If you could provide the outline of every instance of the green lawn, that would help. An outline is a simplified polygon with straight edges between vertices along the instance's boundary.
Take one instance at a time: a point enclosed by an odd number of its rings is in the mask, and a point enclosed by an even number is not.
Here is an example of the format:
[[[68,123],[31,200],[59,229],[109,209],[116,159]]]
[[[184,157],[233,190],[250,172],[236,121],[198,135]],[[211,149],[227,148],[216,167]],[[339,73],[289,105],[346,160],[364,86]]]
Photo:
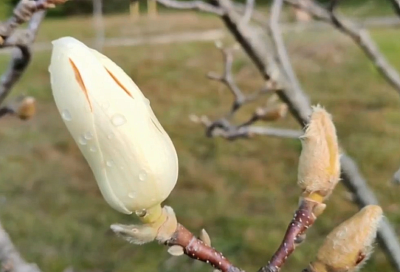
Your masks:
[[[165,203],[174,208],[181,223],[196,233],[205,227],[213,239],[213,245],[246,271],[254,271],[266,263],[277,247],[297,205],[300,192],[296,184],[298,158],[301,146],[299,140],[293,140],[257,137],[253,139],[230,142],[220,139],[209,139],[204,136],[203,128],[190,122],[188,116],[193,113],[217,117],[230,107],[230,93],[217,83],[208,81],[205,77],[207,71],[221,71],[221,58],[213,43],[196,43],[114,48],[106,48],[105,53],[122,67],[136,82],[151,102],[152,107],[175,144],[180,162],[180,176],[177,186]],[[138,246],[128,244],[114,236],[109,230],[109,224],[136,222],[134,218],[116,213],[103,201],[91,172],[56,111],[51,95],[48,71],[50,52],[35,53],[32,65],[15,88],[13,95],[27,93],[38,98],[38,114],[32,121],[23,122],[10,117],[0,119],[0,219],[24,257],[31,262],[35,262],[45,271],[61,271],[70,265],[79,271],[103,271],[124,272],[211,271],[211,267],[198,263],[194,263],[183,257],[170,259],[164,247],[154,243]],[[392,175],[400,165],[400,100],[397,93],[383,80],[363,54],[350,40],[333,31],[292,33],[286,37],[288,47],[300,79],[314,104],[321,103],[333,114],[342,145],[357,162],[381,202],[387,216],[393,223],[396,230],[400,232],[400,189],[389,184]],[[288,261],[283,271],[296,272],[304,268],[314,255],[326,234],[335,226],[356,212],[357,208],[348,199],[343,186],[339,185],[329,200],[327,210],[309,231],[307,240]],[[116,17],[107,19],[109,36],[137,35],[147,28],[146,33],[163,33],[167,31],[179,31],[216,28],[223,25],[212,17],[183,13],[178,16],[162,16],[156,21],[145,20],[135,23]],[[48,20],[43,27],[38,40],[44,41],[66,35],[87,38],[92,35],[90,19]],[[400,70],[400,49],[399,30],[374,30],[373,36],[392,63]],[[240,86],[249,91],[260,88],[261,80],[256,70],[242,53],[238,53],[235,71]],[[392,271],[378,246],[376,252],[362,271]],[[289,116],[275,125],[281,127],[299,128]],[[0,54],[0,66],[5,67],[8,57]],[[252,110],[248,106],[239,118],[245,118]]]

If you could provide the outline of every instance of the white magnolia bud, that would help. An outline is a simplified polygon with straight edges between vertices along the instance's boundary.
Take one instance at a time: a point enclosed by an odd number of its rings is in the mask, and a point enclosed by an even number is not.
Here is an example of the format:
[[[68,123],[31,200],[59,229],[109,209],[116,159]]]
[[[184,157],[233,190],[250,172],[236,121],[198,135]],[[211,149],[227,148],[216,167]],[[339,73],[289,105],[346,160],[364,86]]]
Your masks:
[[[53,49],[50,68],[52,90],[57,107],[67,127],[91,168],[102,193],[107,202],[115,209],[126,214],[156,206],[166,199],[176,184],[178,173],[178,159],[173,143],[158,121],[151,108],[149,101],[126,73],[112,61],[103,55],[71,37],[64,37],[53,42]]]

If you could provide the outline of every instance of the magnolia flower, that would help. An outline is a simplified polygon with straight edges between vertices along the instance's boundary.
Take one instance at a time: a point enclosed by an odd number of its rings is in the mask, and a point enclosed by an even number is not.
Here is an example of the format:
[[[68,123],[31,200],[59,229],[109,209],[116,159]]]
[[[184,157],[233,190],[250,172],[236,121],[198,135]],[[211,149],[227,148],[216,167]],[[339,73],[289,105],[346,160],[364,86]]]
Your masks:
[[[49,69],[53,94],[57,107],[68,129],[91,168],[104,198],[114,209],[127,214],[160,207],[160,203],[166,199],[176,184],[178,173],[178,163],[177,156],[173,143],[159,122],[151,109],[149,101],[126,73],[107,57],[88,47],[76,39],[69,37],[64,37],[53,42],[53,50]]]

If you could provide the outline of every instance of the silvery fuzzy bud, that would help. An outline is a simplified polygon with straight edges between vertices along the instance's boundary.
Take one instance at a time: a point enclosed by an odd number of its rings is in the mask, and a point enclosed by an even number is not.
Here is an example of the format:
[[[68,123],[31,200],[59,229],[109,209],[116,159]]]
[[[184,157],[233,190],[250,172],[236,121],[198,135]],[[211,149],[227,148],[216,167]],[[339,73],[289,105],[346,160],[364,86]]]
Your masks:
[[[127,214],[157,206],[166,199],[176,184],[178,173],[178,159],[173,143],[159,122],[151,109],[149,101],[126,73],[108,58],[77,40],[70,37],[64,37],[53,42],[53,48],[50,67],[51,83],[54,98],[58,109],[68,129],[91,168],[102,194],[106,200],[114,209]]]

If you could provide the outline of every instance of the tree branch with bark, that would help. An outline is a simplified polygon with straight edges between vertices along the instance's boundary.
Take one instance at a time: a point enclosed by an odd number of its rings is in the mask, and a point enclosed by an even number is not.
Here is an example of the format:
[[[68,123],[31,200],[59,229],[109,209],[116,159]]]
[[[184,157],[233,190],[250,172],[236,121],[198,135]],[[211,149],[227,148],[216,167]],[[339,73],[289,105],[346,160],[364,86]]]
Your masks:
[[[241,23],[241,17],[231,0],[217,0],[212,2],[217,7],[222,10],[221,18],[229,31],[254,63],[268,86],[275,86],[275,91],[287,106],[292,114],[303,128],[308,124],[311,108],[309,99],[300,86],[291,67],[280,33],[278,21],[281,10],[282,2],[278,0],[274,2],[269,29],[269,37],[264,37],[253,25]],[[339,18],[328,10],[314,5],[306,6],[294,0],[284,0],[290,4],[302,8],[307,8],[316,17],[332,23],[339,20],[337,28],[354,39],[365,51],[370,58],[374,60],[377,67],[383,76],[394,86],[396,90],[400,92],[400,78],[395,70],[386,60],[364,30],[360,30],[346,20]],[[344,184],[355,197],[355,201],[361,207],[378,203],[377,199],[364,178],[359,171],[357,166],[353,159],[346,155],[342,148],[341,164],[342,168],[341,178]],[[380,242],[395,270],[400,272],[400,245],[396,234],[387,219],[383,219],[378,234]],[[286,254],[281,254],[282,246],[270,261],[274,264],[267,266],[264,271],[277,271],[289,255],[291,251]],[[206,126],[207,136],[214,136],[209,133],[211,127],[230,127],[220,121],[210,122],[203,118],[195,118]],[[174,7],[181,4],[173,0],[163,0],[159,2],[168,7]],[[219,135],[229,139],[235,139],[235,137],[229,137],[229,133],[220,133]],[[275,263],[279,263],[277,270],[272,268]],[[276,256],[280,256],[279,261],[275,261]],[[283,241],[284,245],[286,238],[290,235],[286,235]]]
[[[0,79],[0,118],[7,115],[15,115],[24,120],[33,116],[35,112],[35,101],[33,97],[19,97],[8,105],[4,105],[4,101],[11,91],[14,86],[22,76],[26,70],[31,60],[32,55],[31,48],[47,9],[55,7],[56,4],[64,3],[67,0],[40,0],[36,1],[28,0],[21,0],[14,9],[13,14],[8,20],[0,24],[0,48],[13,47],[12,58],[7,69]],[[37,265],[25,262],[13,244],[9,236],[0,224],[0,262],[2,266],[2,271],[13,272],[41,272]],[[28,22],[27,28],[23,30],[18,29],[24,22]]]
[[[45,15],[45,10],[51,8],[55,7],[56,4],[61,4],[67,0],[41,0],[37,1],[29,0],[21,0],[14,9],[13,14],[8,20],[0,24],[0,48],[13,47],[12,58],[7,69],[0,78],[0,117],[9,114],[13,114],[17,111],[8,105],[2,105],[4,101],[11,91],[13,87],[21,77],[30,63],[32,54],[31,47],[35,39],[42,21]],[[29,22],[27,28],[22,30],[17,29],[25,22]]]

